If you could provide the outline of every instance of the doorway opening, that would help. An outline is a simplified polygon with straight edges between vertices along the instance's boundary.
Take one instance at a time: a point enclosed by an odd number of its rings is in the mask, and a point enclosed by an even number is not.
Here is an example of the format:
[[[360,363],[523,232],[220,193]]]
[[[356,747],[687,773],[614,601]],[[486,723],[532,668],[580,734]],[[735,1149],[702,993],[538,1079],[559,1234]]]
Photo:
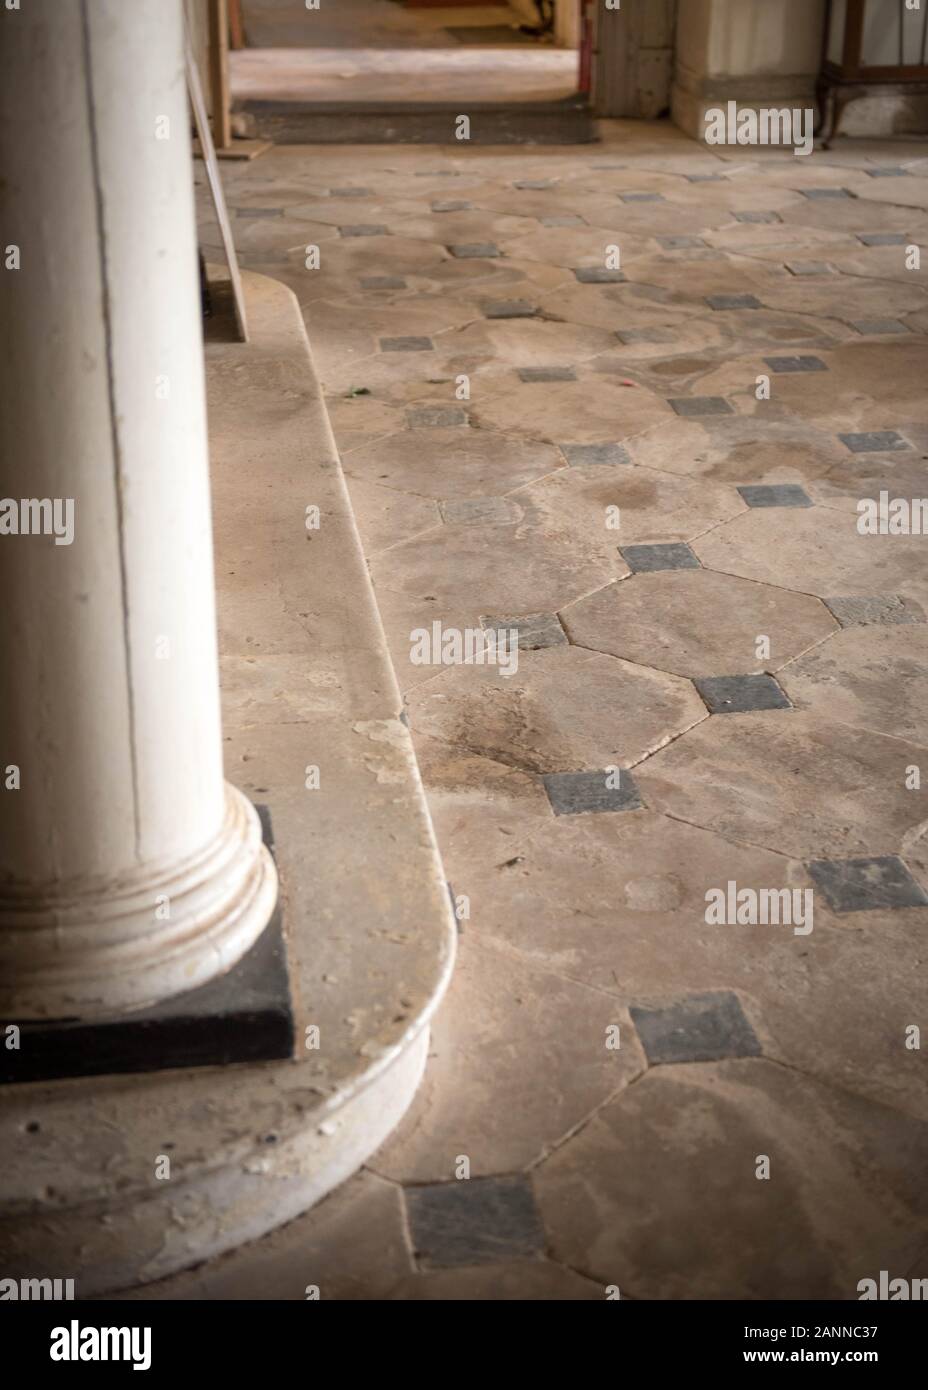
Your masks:
[[[244,46],[230,53],[230,83],[234,108],[247,114],[251,132],[279,142],[442,142],[455,137],[448,117],[469,116],[475,143],[572,143],[594,138],[586,100],[579,90],[580,0],[515,0],[492,4],[463,0],[453,5],[437,0],[339,0],[310,9],[303,0],[240,0]]]

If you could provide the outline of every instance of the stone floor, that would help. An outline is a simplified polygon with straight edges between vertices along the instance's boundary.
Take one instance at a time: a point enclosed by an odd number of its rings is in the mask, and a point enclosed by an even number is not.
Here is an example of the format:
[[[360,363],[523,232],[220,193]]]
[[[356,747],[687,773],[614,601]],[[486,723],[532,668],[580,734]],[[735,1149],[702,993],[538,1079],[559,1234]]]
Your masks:
[[[256,1244],[145,1295],[298,1298],[315,1285],[323,1297],[601,1299],[610,1286],[633,1298],[856,1298],[860,1278],[928,1275],[928,1075],[916,1030],[925,1028],[928,874],[924,777],[928,776],[928,536],[858,533],[858,500],[928,496],[928,292],[905,247],[928,244],[928,145],[850,142],[804,159],[780,151],[706,150],[667,126],[612,123],[601,145],[570,149],[278,148],[248,167],[223,167],[244,262],[291,284],[305,312],[460,918],[460,964],[434,1035],[428,1075],[407,1121],[363,1172],[307,1216]],[[412,632],[517,627],[519,667],[413,664]],[[718,922],[706,896],[744,890],[811,890],[814,925]],[[321,248],[320,269],[303,268],[310,244]],[[620,247],[621,271],[607,270],[608,247]]]

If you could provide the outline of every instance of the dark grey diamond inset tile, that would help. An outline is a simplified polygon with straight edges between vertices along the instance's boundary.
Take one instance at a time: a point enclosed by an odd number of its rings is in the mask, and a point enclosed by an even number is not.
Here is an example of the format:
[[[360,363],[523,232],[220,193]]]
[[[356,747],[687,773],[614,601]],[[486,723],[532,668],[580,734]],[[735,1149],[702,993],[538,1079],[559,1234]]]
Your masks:
[[[685,417],[695,417],[712,415],[733,414],[733,409],[729,402],[722,397],[700,396],[685,398],[674,398],[668,399],[668,403],[677,415]]]
[[[280,217],[283,211],[282,207],[239,207],[234,210],[237,218],[244,219],[252,218],[255,219],[264,219]]]
[[[903,233],[882,233],[857,234],[857,239],[865,245],[870,247],[877,246],[906,245],[908,239]]]
[[[755,508],[782,507],[810,507],[814,504],[801,486],[794,484],[774,484],[770,485],[738,485],[737,490],[748,507]]]
[[[352,198],[350,197],[364,198],[373,196],[371,190],[365,187],[344,187],[342,188],[333,188],[329,189],[329,196],[336,198]]]
[[[577,380],[574,368],[569,367],[525,367],[518,370],[519,379],[526,383],[538,383]]]
[[[417,1260],[424,1269],[454,1268],[536,1257],[544,1254],[545,1236],[528,1176],[521,1174],[515,1176],[489,1177],[405,1187],[404,1193],[412,1242]]]
[[[647,328],[616,330],[616,337],[625,344],[630,345],[637,343],[671,343],[675,340],[673,333],[670,329]]]
[[[557,185],[558,180],[549,178],[533,180],[531,179],[518,180],[514,182],[513,187],[518,190],[535,191],[540,191],[549,189]]]
[[[910,173],[907,168],[899,166],[879,166],[872,168],[866,168],[863,172],[874,178],[895,177],[906,176]]]
[[[829,262],[814,261],[791,261],[785,263],[786,269],[793,275],[797,277],[809,276],[832,275],[836,274],[835,268]]]
[[[427,337],[407,336],[381,338],[379,342],[380,350],[384,352],[419,351],[433,351],[433,344],[431,339]]]
[[[481,625],[486,630],[508,633],[514,630],[518,633],[518,650],[533,650],[558,646],[568,645],[568,638],[555,613],[534,613],[515,617],[481,616]]]
[[[782,356],[768,357],[764,360],[774,373],[816,372],[829,370],[825,363],[818,357],[811,355],[795,355],[791,356]]]
[[[706,301],[713,310],[750,309],[757,309],[761,307],[761,302],[752,294],[715,294],[706,297]]]
[[[680,569],[700,568],[698,559],[688,544],[679,542],[672,543],[652,543],[631,545],[619,548],[621,554],[633,573],[641,573]]]
[[[675,250],[695,248],[705,248],[709,245],[703,238],[693,235],[670,235],[668,236],[658,236],[656,239],[659,245],[668,250]]]
[[[342,226],[338,229],[341,236],[347,238],[381,236],[389,234],[387,227],[381,224],[358,224],[356,225]]]
[[[856,196],[851,191],[843,188],[837,188],[823,187],[821,188],[815,188],[798,190],[803,196],[810,200],[844,199]]]
[[[620,194],[620,200],[626,203],[641,202],[653,202],[665,200],[662,194],[653,192],[628,192],[630,193]]]
[[[885,336],[903,334],[911,332],[901,320],[886,318],[888,319],[869,319],[850,322],[852,326],[859,334],[867,336]]]
[[[405,413],[407,424],[413,429],[435,429],[448,428],[466,425],[468,421],[466,412],[459,407],[436,405],[409,407]]]
[[[522,513],[520,508],[509,499],[497,497],[473,498],[442,502],[440,508],[445,523],[451,525],[512,525],[521,519]]]
[[[631,458],[624,447],[616,443],[596,443],[592,444],[562,444],[560,448],[570,466],[577,467],[596,465],[631,464]]]
[[[448,213],[460,211],[471,210],[473,205],[470,201],[464,200],[446,200],[435,202],[431,204],[431,211],[434,213]]]
[[[505,319],[534,317],[537,313],[537,308],[527,301],[517,299],[487,303],[483,307],[484,316],[489,319]]]
[[[448,249],[452,256],[465,259],[478,258],[497,258],[501,254],[497,246],[493,243],[462,243],[450,245]]]
[[[694,684],[712,714],[746,712],[793,708],[781,687],[771,675],[759,674],[695,678]]]
[[[631,1006],[630,1014],[650,1065],[714,1061],[729,1058],[758,1057],[762,1051],[759,1041],[744,1013],[737,995],[726,991],[690,996],[662,1007]]]
[[[781,216],[774,211],[749,210],[740,212],[733,212],[732,216],[740,223],[753,224],[770,224],[783,222]]]
[[[584,219],[578,215],[572,214],[561,214],[563,215],[544,216],[538,219],[545,227],[563,227],[568,226],[583,225]]]
[[[824,598],[824,602],[843,628],[862,625],[892,625],[922,623],[926,621],[925,613],[921,606],[912,600],[896,594],[858,596],[836,596]]]
[[[614,270],[599,266],[592,267],[581,267],[575,268],[573,273],[579,283],[592,284],[600,284],[621,283],[626,281],[627,277],[621,270]]]
[[[376,290],[388,290],[403,289],[407,287],[406,279],[396,276],[369,276],[360,278],[360,284],[363,289]]]
[[[897,432],[892,430],[842,434],[837,436],[851,452],[858,453],[892,451],[910,449],[911,445]]]
[[[631,774],[623,769],[618,774],[608,773],[603,769],[587,771],[553,773],[542,776],[548,798],[555,815],[567,815],[624,811],[642,809],[639,792]],[[617,780],[619,784],[616,788],[608,784]]]
[[[438,170],[422,171],[417,171],[415,176],[424,178],[439,177],[460,177],[460,172],[455,170],[439,169]]]
[[[837,913],[911,907],[928,905],[928,895],[898,856],[888,855],[842,860],[820,860],[810,862],[807,866],[815,885],[823,894],[830,908]]]

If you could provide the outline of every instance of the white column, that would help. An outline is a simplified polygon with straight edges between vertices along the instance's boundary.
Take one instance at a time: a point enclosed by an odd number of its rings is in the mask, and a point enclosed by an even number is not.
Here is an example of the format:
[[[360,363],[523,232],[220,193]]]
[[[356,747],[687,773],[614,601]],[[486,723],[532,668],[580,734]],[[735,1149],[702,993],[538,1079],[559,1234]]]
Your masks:
[[[0,268],[3,359],[0,374],[0,780],[0,1019],[98,1015],[139,1007],[203,983],[233,965],[264,929],[276,901],[276,875],[250,802],[223,782],[202,356],[189,126],[182,52],[181,0],[24,0],[20,10],[0,12],[0,241],[19,247],[19,269]],[[26,498],[73,504],[73,538],[23,534]]]

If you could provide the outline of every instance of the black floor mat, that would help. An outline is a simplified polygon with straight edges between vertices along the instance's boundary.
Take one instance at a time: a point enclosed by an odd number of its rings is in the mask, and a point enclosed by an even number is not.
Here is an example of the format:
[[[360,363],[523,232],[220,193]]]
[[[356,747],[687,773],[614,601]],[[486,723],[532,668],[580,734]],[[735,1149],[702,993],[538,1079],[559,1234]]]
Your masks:
[[[473,45],[494,46],[498,47],[514,44],[537,44],[538,40],[516,28],[505,26],[486,27],[476,26],[463,26],[459,27],[449,27],[445,31],[459,43]]]

